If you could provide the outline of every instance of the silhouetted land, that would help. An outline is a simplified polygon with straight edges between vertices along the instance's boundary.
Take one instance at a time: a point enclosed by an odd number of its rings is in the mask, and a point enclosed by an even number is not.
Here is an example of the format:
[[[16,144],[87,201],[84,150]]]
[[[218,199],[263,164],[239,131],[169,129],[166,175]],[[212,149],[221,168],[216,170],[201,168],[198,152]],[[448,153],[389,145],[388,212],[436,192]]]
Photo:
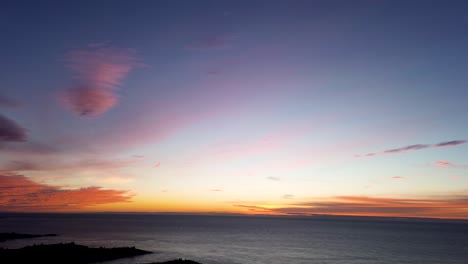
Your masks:
[[[113,260],[117,259],[137,256],[151,253],[151,252],[138,249],[134,247],[106,248],[91,248],[86,246],[78,245],[74,243],[59,243],[61,244],[37,245],[29,246],[17,249],[0,249],[0,263],[31,264],[37,263],[56,264],[61,264],[65,263],[70,264],[83,264]],[[189,262],[168,262],[172,264],[182,263],[187,264],[192,264]]]
[[[189,260],[177,259],[178,260],[174,260],[165,262],[160,262],[146,263],[149,264],[201,264],[201,263]]]
[[[55,234],[40,234],[42,235],[34,234],[26,234],[16,233],[12,232],[14,233],[0,233],[0,242],[9,240],[18,239],[23,239],[32,238],[43,237],[58,236]]]
[[[152,252],[141,250],[134,247],[106,248],[101,247],[97,248],[92,248],[78,244],[73,243],[66,243],[43,245],[43,244],[24,247],[19,249],[8,249],[0,248],[0,263],[17,264],[32,264],[36,263],[59,264],[67,263],[68,264],[86,264],[90,263],[114,260],[122,258],[133,257],[152,253]],[[0,233],[0,242],[15,239],[22,239],[42,237],[53,236],[58,236],[55,234],[41,234],[43,235],[13,233]],[[146,264],[202,264],[191,260],[178,259],[173,261],[148,263]]]

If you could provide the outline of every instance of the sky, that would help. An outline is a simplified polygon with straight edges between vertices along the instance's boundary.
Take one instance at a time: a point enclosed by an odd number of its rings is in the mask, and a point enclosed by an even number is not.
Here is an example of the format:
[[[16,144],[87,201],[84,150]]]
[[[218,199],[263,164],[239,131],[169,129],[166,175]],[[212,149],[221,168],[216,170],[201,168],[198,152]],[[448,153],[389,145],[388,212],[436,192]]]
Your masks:
[[[0,176],[0,212],[132,212],[225,213],[287,215],[352,215],[406,217],[468,218],[468,1],[394,1],[384,0],[340,1],[3,1],[0,13]]]

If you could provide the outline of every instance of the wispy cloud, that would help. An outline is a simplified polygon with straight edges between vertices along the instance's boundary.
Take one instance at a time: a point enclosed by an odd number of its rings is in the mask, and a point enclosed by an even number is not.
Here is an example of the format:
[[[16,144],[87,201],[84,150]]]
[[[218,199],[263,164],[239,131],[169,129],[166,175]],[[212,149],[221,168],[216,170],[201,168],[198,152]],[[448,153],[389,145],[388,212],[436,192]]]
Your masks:
[[[274,181],[280,181],[280,178],[272,176],[268,176],[270,177],[267,177],[267,179]]]
[[[27,171],[71,171],[75,170],[86,171],[102,171],[122,168],[137,164],[140,161],[132,159],[120,160],[96,159],[98,158],[90,159],[80,159],[67,162],[59,161],[50,162],[46,162],[42,159],[37,158],[32,160],[12,160],[6,163],[3,167],[8,171],[22,172]]]
[[[129,202],[132,197],[127,191],[103,189],[99,187],[92,187],[76,189],[63,189],[59,187],[47,185],[35,182],[24,176],[11,174],[9,175],[0,175],[0,211],[7,211],[73,211],[97,205],[103,204],[125,202]]]
[[[135,51],[131,49],[122,49],[98,47],[84,50],[76,50],[69,53],[66,57],[67,66],[73,73],[73,78],[78,81],[78,84],[64,92],[60,98],[60,100],[69,110],[78,115],[83,116],[97,116],[107,111],[117,104],[119,97],[116,92],[116,90],[131,71],[131,70],[140,65],[135,55]]]
[[[437,161],[432,163],[437,166],[444,167],[453,166],[454,164],[448,161]]]
[[[1,94],[0,95],[0,107],[15,107],[19,106],[19,103],[16,101]]]
[[[14,121],[0,114],[0,143],[5,142],[19,142],[26,141],[27,136],[26,131],[26,129],[25,129],[20,126]]]
[[[405,153],[410,151],[414,151],[423,149],[432,148],[446,147],[457,146],[463,144],[467,142],[466,140],[452,140],[454,141],[439,142],[441,143],[431,144],[418,144],[410,145],[393,149],[384,150],[384,151],[376,153],[370,153],[359,155],[355,155],[355,157],[368,157],[385,154],[392,154]]]
[[[296,196],[290,194],[286,194],[281,197],[284,199],[292,199]]]
[[[451,141],[443,142],[433,145],[433,147],[442,147],[451,146],[455,146],[463,144],[467,142],[466,140],[453,140],[455,141]]]
[[[315,215],[319,214],[338,215],[380,216],[403,217],[423,217],[446,218],[468,218],[468,193],[462,194],[449,195],[446,197],[436,197],[424,199],[389,198],[354,196],[343,196],[313,201],[298,202],[280,206],[271,207],[247,205],[237,205],[246,208],[254,213],[263,213],[293,215]]]
[[[399,153],[408,151],[413,150],[417,150],[424,149],[430,147],[430,145],[418,144],[414,145],[405,146],[400,148],[385,150],[384,153]]]
[[[399,176],[394,176],[390,178],[393,179],[398,180],[405,179],[405,177]]]

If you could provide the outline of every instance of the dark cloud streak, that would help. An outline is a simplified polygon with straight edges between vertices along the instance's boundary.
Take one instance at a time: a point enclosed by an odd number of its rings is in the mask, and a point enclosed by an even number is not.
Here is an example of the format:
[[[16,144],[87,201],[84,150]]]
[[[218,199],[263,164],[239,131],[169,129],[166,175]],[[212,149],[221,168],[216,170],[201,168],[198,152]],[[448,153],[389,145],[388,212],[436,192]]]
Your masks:
[[[407,153],[405,152],[420,150],[430,148],[448,147],[457,146],[463,144],[467,142],[466,140],[452,140],[454,141],[439,142],[441,143],[433,144],[418,144],[410,145],[398,148],[385,150],[379,153],[369,153],[361,155],[355,155],[355,157],[370,157],[385,154],[390,154]]]
[[[5,142],[21,142],[26,141],[27,136],[26,129],[25,129],[20,126],[14,121],[0,114],[0,143]]]

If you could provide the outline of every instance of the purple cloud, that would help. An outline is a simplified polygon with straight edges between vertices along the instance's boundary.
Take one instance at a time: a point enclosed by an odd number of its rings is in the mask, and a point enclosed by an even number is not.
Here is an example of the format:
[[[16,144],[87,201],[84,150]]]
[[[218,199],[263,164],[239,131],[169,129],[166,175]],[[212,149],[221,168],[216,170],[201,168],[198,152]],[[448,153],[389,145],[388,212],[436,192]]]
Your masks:
[[[383,152],[377,153],[369,153],[361,155],[354,155],[354,157],[368,157],[385,154],[389,154],[406,153],[404,152],[419,150],[428,148],[433,147],[446,147],[457,146],[463,144],[467,142],[466,140],[454,140],[452,141],[448,141],[435,144],[415,144],[393,149],[385,150]]]
[[[451,141],[443,142],[433,145],[433,147],[442,147],[451,146],[455,146],[463,144],[467,142],[466,140],[453,140],[455,141]]]
[[[26,141],[26,129],[25,129],[21,127],[14,121],[0,114],[0,143],[3,142],[21,142]]]
[[[15,107],[19,106],[19,104],[18,102],[14,100],[4,96],[0,94],[0,107]]]
[[[430,145],[418,144],[414,144],[416,145],[410,145],[403,147],[394,149],[386,150],[385,149],[384,153],[396,153],[405,152],[411,150],[418,150],[430,147]]]

